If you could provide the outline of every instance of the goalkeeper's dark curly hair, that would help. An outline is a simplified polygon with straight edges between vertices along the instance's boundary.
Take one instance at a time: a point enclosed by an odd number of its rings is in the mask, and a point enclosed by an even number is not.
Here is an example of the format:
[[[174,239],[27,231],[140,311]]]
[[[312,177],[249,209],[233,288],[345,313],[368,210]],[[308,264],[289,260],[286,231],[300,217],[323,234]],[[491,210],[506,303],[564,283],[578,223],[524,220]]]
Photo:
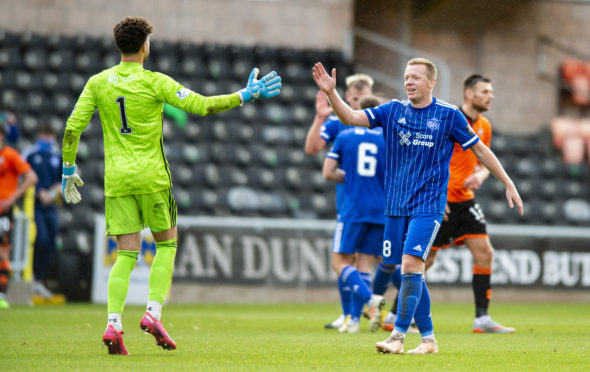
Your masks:
[[[149,34],[153,33],[153,27],[144,17],[135,17],[127,16],[114,26],[113,32],[116,45],[119,50],[122,54],[133,54],[137,53],[145,42]]]

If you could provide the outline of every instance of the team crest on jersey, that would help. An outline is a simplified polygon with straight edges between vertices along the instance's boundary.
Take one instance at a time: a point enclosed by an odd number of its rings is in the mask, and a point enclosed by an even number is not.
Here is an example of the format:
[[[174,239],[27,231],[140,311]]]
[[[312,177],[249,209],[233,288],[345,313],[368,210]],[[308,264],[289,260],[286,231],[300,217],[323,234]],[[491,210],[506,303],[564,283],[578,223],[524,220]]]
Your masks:
[[[177,97],[182,100],[183,99],[185,99],[189,94],[191,92],[190,89],[184,88],[176,92]]]
[[[431,118],[427,120],[427,127],[431,130],[437,130],[440,126],[440,119],[435,118]]]

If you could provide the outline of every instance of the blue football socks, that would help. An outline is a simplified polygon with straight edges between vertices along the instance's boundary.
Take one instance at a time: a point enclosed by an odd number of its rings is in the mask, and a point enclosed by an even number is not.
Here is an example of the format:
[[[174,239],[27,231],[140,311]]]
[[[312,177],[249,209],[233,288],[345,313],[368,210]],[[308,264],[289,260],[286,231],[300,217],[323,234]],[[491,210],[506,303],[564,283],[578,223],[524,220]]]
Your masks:
[[[383,295],[386,291],[388,287],[394,273],[396,267],[390,266],[385,266],[383,263],[379,263],[375,272],[374,280],[373,281],[372,292],[379,295]]]
[[[358,296],[362,299],[363,303],[367,302],[371,299],[372,293],[369,288],[362,279],[357,269],[353,266],[347,266],[342,270],[341,275],[342,281],[351,288],[352,288],[352,292]]]
[[[395,287],[399,290],[401,286],[401,265],[396,265],[395,270],[394,270],[392,275],[391,280]]]
[[[405,334],[410,325],[411,321],[414,316],[421,297],[423,286],[422,273],[404,273],[402,276],[397,313],[397,318],[395,322],[395,330]]]
[[[353,294],[351,317],[352,321],[357,322],[360,320],[361,313],[365,303],[361,297],[357,294]],[[359,272],[360,277],[366,286],[370,288],[371,284],[371,273]]]
[[[342,313],[346,316],[351,314],[351,310],[352,292],[350,287],[345,284],[342,280],[341,275],[338,278],[338,287],[342,309]]]
[[[420,299],[417,307],[415,312],[414,319],[419,330],[423,338],[429,336],[433,334],[433,325],[431,315],[431,302],[429,292],[426,285],[424,277],[422,278],[422,291]]]

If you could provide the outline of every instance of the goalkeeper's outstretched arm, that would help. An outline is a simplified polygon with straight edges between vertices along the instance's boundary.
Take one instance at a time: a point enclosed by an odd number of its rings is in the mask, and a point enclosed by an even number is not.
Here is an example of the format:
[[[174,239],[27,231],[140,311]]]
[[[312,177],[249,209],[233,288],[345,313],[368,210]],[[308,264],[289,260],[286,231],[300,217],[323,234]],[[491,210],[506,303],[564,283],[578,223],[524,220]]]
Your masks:
[[[259,72],[258,68],[254,68],[249,77],[246,87],[235,93],[226,95],[210,96],[209,97],[198,94],[184,87],[173,79],[163,74],[156,73],[159,89],[160,99],[169,104],[185,111],[204,116],[210,115],[229,110],[250,101],[254,101],[263,98],[269,98],[280,94],[281,82],[281,77],[277,75],[274,71],[266,75],[258,81],[257,76]]]

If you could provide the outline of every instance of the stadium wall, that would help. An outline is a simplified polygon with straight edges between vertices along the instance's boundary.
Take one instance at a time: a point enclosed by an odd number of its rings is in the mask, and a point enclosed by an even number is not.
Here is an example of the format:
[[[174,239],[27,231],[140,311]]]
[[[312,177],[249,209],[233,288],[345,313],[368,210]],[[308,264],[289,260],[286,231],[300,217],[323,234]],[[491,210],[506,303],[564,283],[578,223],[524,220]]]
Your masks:
[[[564,58],[589,56],[586,47],[590,42],[590,3],[579,1],[513,1],[475,2],[460,0],[433,2],[421,14],[406,0],[396,1],[393,6],[388,0],[360,0],[355,2],[355,26],[371,30],[442,59],[452,66],[453,76],[451,103],[458,104],[462,102],[462,80],[470,74],[477,72],[489,76],[493,81],[495,92],[495,101],[489,114],[495,129],[514,133],[529,133],[547,125],[557,112],[558,76],[558,65]],[[377,59],[373,58],[375,47],[356,38],[355,43],[355,62],[373,63],[376,68],[394,73],[400,73],[400,64],[394,57]],[[545,36],[555,44],[571,51],[566,53],[554,47],[548,47],[539,40]],[[384,87],[379,87],[390,94],[404,94]],[[467,17],[465,9],[471,12]],[[486,7],[478,12],[479,7]]]
[[[44,33],[110,35],[115,22],[128,15],[140,15],[146,17],[154,24],[157,37],[169,40],[184,40],[199,43],[212,43],[225,44],[283,46],[318,49],[342,49],[349,39],[352,20],[352,0],[202,0],[133,0],[129,1],[111,0],[94,1],[90,0],[18,0],[0,0],[0,23],[4,29],[21,32],[26,31]]]

